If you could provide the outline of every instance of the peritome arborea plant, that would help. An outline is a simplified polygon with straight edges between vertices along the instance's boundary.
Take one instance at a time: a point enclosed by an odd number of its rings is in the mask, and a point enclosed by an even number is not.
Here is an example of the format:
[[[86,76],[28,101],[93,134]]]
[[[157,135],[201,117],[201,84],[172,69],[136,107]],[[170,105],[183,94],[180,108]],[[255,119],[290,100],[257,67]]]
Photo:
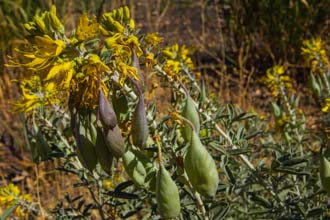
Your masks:
[[[81,15],[75,29],[69,34],[56,13],[56,7],[52,6],[50,10],[37,15],[31,22],[24,24],[27,34],[25,44],[16,49],[21,60],[10,59],[7,68],[19,67],[24,69],[24,79],[20,79],[21,98],[13,104],[13,111],[24,112],[30,150],[35,164],[61,157],[58,169],[78,176],[81,182],[80,186],[90,191],[91,199],[66,195],[70,208],[59,201],[57,207],[42,214],[50,219],[92,219],[124,219],[134,216],[139,219],[254,219],[258,218],[281,219],[322,219],[328,216],[326,191],[329,192],[330,167],[325,148],[321,158],[321,182],[319,176],[319,153],[309,148],[316,143],[327,148],[326,135],[321,142],[306,130],[303,111],[299,111],[298,98],[290,94],[294,89],[284,67],[279,65],[269,69],[263,81],[271,91],[277,101],[272,103],[276,126],[252,112],[246,112],[230,104],[225,105],[218,102],[217,97],[210,95],[200,74],[195,73],[190,49],[183,45],[162,46],[163,39],[156,33],[144,34],[137,30],[128,7],[122,7],[102,15],[97,19],[86,14]],[[159,84],[167,88],[169,109],[165,109],[160,105],[154,92]],[[25,206],[27,215],[39,215],[38,206]],[[327,67],[322,65],[319,82],[329,79],[329,72],[324,72]],[[322,101],[330,99],[324,86]],[[326,53],[322,53],[319,63],[327,61]],[[324,111],[324,117],[329,118],[328,112]],[[20,207],[21,203],[15,202],[16,207]],[[306,46],[304,53],[309,54]],[[325,110],[328,102],[324,101]]]

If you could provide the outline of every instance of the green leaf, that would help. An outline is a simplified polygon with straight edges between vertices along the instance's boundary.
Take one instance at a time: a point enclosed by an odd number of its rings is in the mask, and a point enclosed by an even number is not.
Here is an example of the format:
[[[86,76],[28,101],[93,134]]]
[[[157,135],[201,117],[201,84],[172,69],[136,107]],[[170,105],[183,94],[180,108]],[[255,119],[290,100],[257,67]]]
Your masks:
[[[232,119],[232,122],[236,121],[240,121],[245,120],[251,118],[253,118],[257,115],[253,113],[248,113],[244,112],[238,115]]]
[[[18,204],[15,204],[13,205],[4,211],[2,215],[0,216],[0,220],[6,220],[9,216],[10,215],[13,213],[18,206]]]

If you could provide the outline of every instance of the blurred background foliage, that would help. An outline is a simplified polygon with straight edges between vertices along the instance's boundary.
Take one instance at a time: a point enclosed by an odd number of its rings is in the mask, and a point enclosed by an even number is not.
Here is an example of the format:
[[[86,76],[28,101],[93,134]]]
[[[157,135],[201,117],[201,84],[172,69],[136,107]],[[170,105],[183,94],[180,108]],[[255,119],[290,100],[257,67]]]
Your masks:
[[[258,79],[264,74],[269,67],[281,63],[287,67],[295,86],[305,94],[302,98],[302,103],[311,102],[306,92],[304,83],[308,77],[308,70],[300,57],[302,41],[314,37],[319,37],[325,40],[325,45],[329,45],[330,35],[330,0],[191,0],[110,0],[69,0],[65,1],[55,0],[0,0],[0,50],[1,54],[0,85],[0,168],[1,177],[0,183],[6,185],[11,182],[17,184],[28,192],[42,180],[41,195],[53,194],[53,199],[70,189],[70,185],[66,179],[52,171],[55,165],[51,163],[41,164],[45,169],[40,169],[31,163],[30,155],[25,153],[24,135],[22,131],[22,121],[19,115],[13,115],[10,111],[10,101],[16,100],[20,92],[17,87],[17,83],[13,83],[11,79],[19,77],[22,71],[3,68],[9,56],[16,56],[14,49],[16,45],[24,40],[24,33],[23,24],[33,18],[36,14],[49,9],[52,4],[57,5],[57,12],[69,34],[77,22],[78,17],[84,12],[97,15],[107,12],[124,5],[129,7],[138,27],[145,33],[158,32],[163,37],[165,45],[176,43],[183,44],[194,49],[194,60],[197,69],[203,75],[214,94],[218,95],[220,102],[230,102],[259,113],[267,113],[269,109],[269,101],[264,100],[270,96],[261,85]],[[306,113],[309,123],[316,123],[313,109],[309,109],[310,114]],[[57,185],[51,188],[53,192],[48,192],[54,181]],[[160,93],[160,97],[165,95]]]

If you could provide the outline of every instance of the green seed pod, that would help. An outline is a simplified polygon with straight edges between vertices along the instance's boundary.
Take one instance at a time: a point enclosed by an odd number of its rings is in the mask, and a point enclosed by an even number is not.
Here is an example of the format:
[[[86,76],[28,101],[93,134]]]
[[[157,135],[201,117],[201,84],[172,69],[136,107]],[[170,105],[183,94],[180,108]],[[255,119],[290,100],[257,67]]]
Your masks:
[[[194,126],[197,133],[199,133],[200,129],[200,121],[198,112],[193,100],[190,96],[191,95],[187,94],[186,104],[185,105],[182,114],[182,116],[189,120]],[[186,124],[187,125],[184,125],[182,129],[183,135],[186,141],[192,140],[191,139],[192,130],[190,126]]]
[[[105,135],[106,133],[105,140],[106,146],[107,146],[112,155],[113,155],[117,158],[119,158],[123,156],[124,154],[124,140],[121,134],[120,128],[119,128],[117,124],[113,129],[109,128],[110,129],[105,129]]]
[[[143,96],[141,95],[138,102],[133,115],[131,128],[131,132],[133,143],[133,144],[141,149],[143,148],[146,143],[149,133],[149,131],[147,121],[145,108]]]
[[[145,182],[145,179],[147,174],[145,168],[142,163],[136,156],[132,151],[128,151],[124,154],[123,158],[123,162],[125,169],[127,173],[136,185],[140,186],[140,187],[144,186]]]
[[[124,154],[123,159],[123,163],[126,171],[135,184],[141,187],[148,187],[150,186],[150,182],[152,181],[157,169],[155,167],[149,158],[141,152],[136,150],[129,150]]]
[[[330,192],[330,163],[328,159],[327,160],[326,155],[321,155],[320,162],[320,177],[322,185],[325,191],[326,190],[329,194]]]
[[[99,111],[100,119],[103,125],[107,128],[114,128],[117,124],[117,118],[115,113],[110,103],[105,96],[102,90],[100,90],[99,95]]]
[[[218,174],[215,162],[212,157],[206,149],[202,144],[196,132],[193,132],[192,135],[191,143],[186,154],[184,162],[184,167],[190,181],[194,189],[202,195],[206,197],[214,197],[218,186],[219,180]]]
[[[97,161],[97,158],[95,150],[93,143],[84,136],[85,135],[78,134],[77,139],[76,137],[77,145],[77,150],[76,148],[78,158],[83,166],[90,171],[92,171],[95,169]]]
[[[106,145],[104,135],[101,129],[99,127],[97,130],[97,135],[95,147],[96,154],[99,162],[102,168],[107,174],[111,175],[112,172],[113,156]]]
[[[177,187],[175,183],[172,179],[169,173],[162,164],[161,164],[159,169],[157,173],[156,188],[156,197],[159,213],[163,218],[168,219],[179,217],[181,208],[180,201],[179,192]]]

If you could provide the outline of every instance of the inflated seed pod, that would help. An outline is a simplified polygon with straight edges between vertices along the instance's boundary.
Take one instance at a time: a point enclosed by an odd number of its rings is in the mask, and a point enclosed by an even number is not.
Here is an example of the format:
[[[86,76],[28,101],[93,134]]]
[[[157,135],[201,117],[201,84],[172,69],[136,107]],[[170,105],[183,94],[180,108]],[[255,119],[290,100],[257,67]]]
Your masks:
[[[119,158],[123,156],[124,154],[124,140],[121,134],[120,128],[117,124],[114,128],[105,129],[105,141],[106,145],[111,153],[113,155],[117,158]]]
[[[196,132],[193,132],[192,135],[191,143],[187,151],[184,162],[184,167],[190,181],[194,189],[202,195],[206,197],[214,197],[218,186],[219,180],[218,174],[215,162],[212,157],[207,150],[203,145],[200,140]]]
[[[157,173],[156,188],[156,197],[159,213],[162,217],[166,219],[170,219],[178,217],[180,214],[181,207],[180,202],[179,192],[177,187],[175,183],[172,179],[169,172],[165,169],[165,167],[161,164]]]
[[[77,146],[76,150],[78,158],[82,165],[87,169],[91,171],[95,169],[97,161],[97,158],[94,146],[92,142],[82,134],[78,134],[77,138],[76,136]]]
[[[194,126],[197,133],[199,133],[200,127],[200,121],[198,112],[193,100],[190,96],[188,93],[186,101],[182,114],[182,116],[189,120]],[[190,126],[187,124],[185,125],[184,125],[182,129],[183,133],[183,137],[184,137],[186,141],[190,141],[191,139],[192,130]]]
[[[114,128],[117,124],[117,118],[115,113],[110,103],[106,97],[105,96],[102,90],[100,90],[99,93],[99,103],[98,109],[100,117],[100,119],[102,123],[105,128]]]
[[[107,174],[111,175],[112,172],[113,156],[106,145],[105,141],[104,134],[100,128],[97,128],[97,135],[95,147],[96,154],[99,162],[102,168]]]
[[[139,100],[135,109],[132,120],[131,128],[131,132],[133,144],[141,149],[143,148],[146,143],[149,133],[149,129],[148,127],[146,114],[143,96],[141,95],[140,94]]]
[[[157,169],[156,168],[148,157],[141,152],[136,150],[129,150],[124,154],[123,159],[123,163],[126,171],[135,184],[141,187],[150,187],[150,183],[153,179],[154,176]]]
[[[127,173],[136,185],[140,186],[140,187],[144,186],[145,182],[146,174],[147,176],[146,170],[142,163],[136,156],[132,151],[128,151],[124,154],[123,158],[123,162],[125,169]]]
[[[328,159],[327,159],[325,155],[321,155],[320,166],[320,177],[323,188],[325,190],[329,193],[330,193],[330,163]]]

